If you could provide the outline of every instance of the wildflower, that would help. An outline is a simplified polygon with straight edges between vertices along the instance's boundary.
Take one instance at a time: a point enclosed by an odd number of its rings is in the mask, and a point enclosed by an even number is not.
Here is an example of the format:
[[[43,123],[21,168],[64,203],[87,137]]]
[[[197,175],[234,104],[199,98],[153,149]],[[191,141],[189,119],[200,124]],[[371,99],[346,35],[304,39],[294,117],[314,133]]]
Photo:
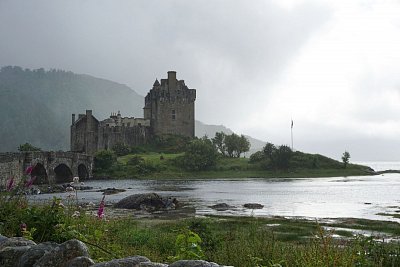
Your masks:
[[[105,203],[104,202],[105,196],[103,196],[102,200],[101,200],[99,208],[97,213],[97,217],[100,219],[102,219],[104,216],[104,207]]]
[[[36,176],[32,176],[25,184],[25,187],[30,188],[33,184],[36,179]]]
[[[79,217],[80,216],[80,212],[79,211],[75,211],[72,216],[72,217],[76,218],[74,217]]]
[[[9,191],[10,191],[14,188],[15,184],[15,182],[14,177],[11,177],[7,182],[6,190]]]
[[[22,233],[28,232],[27,231],[27,225],[25,223],[21,223],[20,225],[20,229]]]
[[[30,175],[31,174],[33,170],[33,166],[29,166],[28,168],[27,166],[27,170],[26,168],[25,173]]]

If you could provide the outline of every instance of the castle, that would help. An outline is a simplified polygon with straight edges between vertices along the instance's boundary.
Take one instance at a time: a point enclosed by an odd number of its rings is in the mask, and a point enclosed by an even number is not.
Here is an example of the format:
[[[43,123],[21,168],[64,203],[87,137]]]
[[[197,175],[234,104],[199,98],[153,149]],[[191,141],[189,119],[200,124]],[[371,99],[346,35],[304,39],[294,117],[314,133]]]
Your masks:
[[[156,135],[173,134],[186,136],[194,138],[195,132],[195,112],[194,105],[196,97],[196,90],[188,88],[185,84],[184,80],[176,80],[176,71],[168,71],[168,79],[161,79],[161,83],[156,79],[152,88],[145,97],[144,118],[124,117],[119,113],[112,113],[110,117],[102,121],[98,121],[93,115],[91,110],[86,110],[86,114],[79,114],[77,120],[74,113],[72,116],[70,150],[74,152],[82,152],[88,154],[93,154],[99,150],[104,150],[112,149],[115,144],[122,143],[128,146],[135,146],[147,143]]]

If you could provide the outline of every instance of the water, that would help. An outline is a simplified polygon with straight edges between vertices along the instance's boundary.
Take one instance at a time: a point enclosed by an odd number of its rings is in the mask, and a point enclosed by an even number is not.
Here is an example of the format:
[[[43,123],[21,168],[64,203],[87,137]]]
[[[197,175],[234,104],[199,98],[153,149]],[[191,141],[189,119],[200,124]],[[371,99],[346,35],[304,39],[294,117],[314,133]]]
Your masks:
[[[124,180],[102,181],[89,181],[85,184],[96,189],[77,193],[81,201],[93,201],[98,204],[103,194],[97,190],[111,187],[128,189],[127,191],[119,194],[107,196],[106,201],[115,202],[129,195],[139,193],[154,192],[164,196],[176,197],[180,201],[193,206],[196,210],[196,214],[201,215],[213,214],[243,216],[274,216],[320,218],[336,218],[347,217],[397,221],[397,219],[387,216],[378,215],[378,213],[394,213],[400,209],[400,174],[383,174],[385,175],[372,176],[293,179],[248,179],[186,180]],[[371,163],[367,164],[377,170],[384,169],[400,169],[400,163]],[[225,211],[217,211],[208,207],[218,203],[226,203],[236,208]],[[46,199],[50,199],[55,195],[65,198],[67,193],[31,196],[33,201],[42,201]],[[248,210],[242,207],[246,203],[258,203],[265,205],[263,209]]]

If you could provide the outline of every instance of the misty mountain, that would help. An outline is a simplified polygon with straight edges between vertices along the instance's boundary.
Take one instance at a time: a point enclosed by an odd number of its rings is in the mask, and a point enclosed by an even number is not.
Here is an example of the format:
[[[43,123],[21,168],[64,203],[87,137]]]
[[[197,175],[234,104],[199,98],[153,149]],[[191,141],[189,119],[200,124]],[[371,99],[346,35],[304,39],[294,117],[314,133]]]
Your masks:
[[[44,150],[69,150],[71,114],[85,113],[85,109],[92,109],[94,115],[100,120],[107,118],[111,112],[121,111],[122,116],[143,117],[144,97],[138,94],[128,86],[107,80],[81,74],[77,74],[61,70],[54,70],[46,71],[42,69],[33,70],[8,66],[0,69],[0,152],[15,151],[20,144],[27,142]],[[206,135],[212,138],[216,132],[222,131],[231,135],[231,130],[223,126],[209,125],[196,121],[196,136],[201,137]],[[264,142],[247,136],[251,144],[251,151],[261,148]]]

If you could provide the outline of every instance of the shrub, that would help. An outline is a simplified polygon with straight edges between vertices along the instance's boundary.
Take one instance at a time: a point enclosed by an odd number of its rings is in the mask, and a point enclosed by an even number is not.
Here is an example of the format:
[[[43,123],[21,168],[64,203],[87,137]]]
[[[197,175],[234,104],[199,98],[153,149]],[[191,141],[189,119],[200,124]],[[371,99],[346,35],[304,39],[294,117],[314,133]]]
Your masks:
[[[210,140],[206,138],[196,139],[190,142],[182,158],[177,159],[178,162],[183,165],[183,167],[189,170],[195,171],[200,170],[205,170],[216,165],[217,159],[218,154],[216,149]]]
[[[250,154],[249,162],[251,163],[255,163],[260,162],[264,160],[265,160],[265,156],[263,152],[262,151],[258,151],[256,152],[251,155]]]
[[[105,150],[101,150],[96,153],[94,157],[94,165],[96,169],[104,170],[108,170],[109,169],[116,163],[117,159],[115,154],[113,151]]]

